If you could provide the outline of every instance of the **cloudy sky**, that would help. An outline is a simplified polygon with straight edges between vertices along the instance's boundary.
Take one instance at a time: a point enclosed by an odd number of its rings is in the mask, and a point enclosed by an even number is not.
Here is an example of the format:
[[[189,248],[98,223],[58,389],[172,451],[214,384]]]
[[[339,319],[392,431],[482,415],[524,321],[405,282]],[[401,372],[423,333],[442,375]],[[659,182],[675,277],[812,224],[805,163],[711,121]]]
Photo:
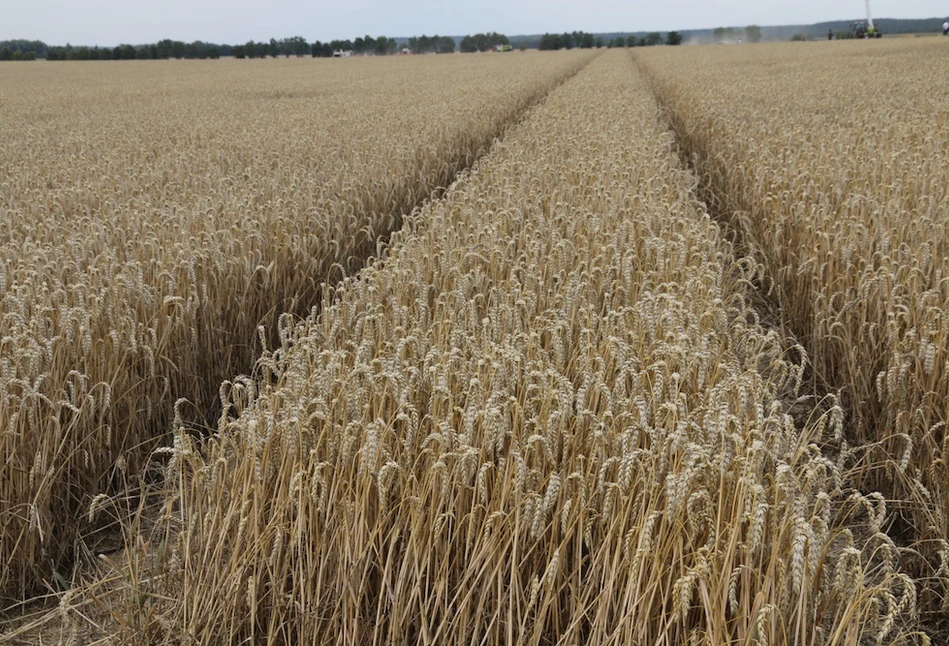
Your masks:
[[[116,45],[122,42],[138,43],[153,42],[163,38],[232,43],[300,35],[310,41],[370,35],[407,36],[424,34],[459,35],[493,30],[512,35],[580,30],[593,32],[688,29],[755,24],[766,25],[819,22],[824,20],[857,18],[864,13],[864,0],[568,0],[278,0],[8,0],[0,13],[0,39],[17,38],[39,39],[54,44]],[[874,17],[928,17],[949,15],[949,0],[872,0]]]

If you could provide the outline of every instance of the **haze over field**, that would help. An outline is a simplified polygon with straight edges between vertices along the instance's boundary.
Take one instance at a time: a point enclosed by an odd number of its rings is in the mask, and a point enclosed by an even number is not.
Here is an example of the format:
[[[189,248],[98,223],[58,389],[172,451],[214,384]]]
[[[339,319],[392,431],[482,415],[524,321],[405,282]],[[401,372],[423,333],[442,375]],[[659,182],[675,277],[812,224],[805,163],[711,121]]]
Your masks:
[[[677,0],[659,4],[610,0],[589,0],[583,3],[560,0],[487,0],[478,3],[411,0],[393,3],[376,0],[353,0],[343,3],[284,0],[262,3],[251,0],[207,0],[198,4],[187,0],[169,0],[163,3],[104,0],[91,5],[57,0],[39,0],[28,3],[9,3],[0,26],[0,38],[34,38],[57,44],[73,43],[115,45],[121,42],[144,43],[169,38],[187,41],[238,42],[297,32],[310,39],[328,40],[360,34],[408,36],[426,33],[458,34],[493,31],[524,34],[581,30],[596,32],[700,29],[721,26],[796,24],[860,17],[865,7],[859,0],[776,0],[765,3],[749,0],[720,0],[711,4],[700,0]],[[894,18],[941,16],[949,10],[943,0],[876,0],[873,6],[874,16]]]

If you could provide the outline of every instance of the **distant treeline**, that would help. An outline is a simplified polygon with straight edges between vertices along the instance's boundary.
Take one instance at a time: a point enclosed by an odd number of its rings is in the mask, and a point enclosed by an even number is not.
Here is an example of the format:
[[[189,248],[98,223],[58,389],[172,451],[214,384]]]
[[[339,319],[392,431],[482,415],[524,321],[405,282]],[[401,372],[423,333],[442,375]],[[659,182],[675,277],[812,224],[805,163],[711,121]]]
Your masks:
[[[175,58],[182,59],[216,59],[229,54],[230,47],[197,41],[188,43],[166,39],[153,44],[139,45],[122,44],[113,48],[96,46],[92,47],[84,46],[74,47],[70,44],[63,47],[49,47],[45,57],[50,61],[73,60],[151,60]]]
[[[829,30],[839,37],[847,37],[855,20],[830,21],[805,25],[756,26],[674,31],[664,35],[659,32],[611,32],[595,34],[579,31],[557,34],[507,36],[494,32],[460,37],[460,47],[455,37],[443,36],[396,38],[363,36],[356,39],[309,43],[302,36],[258,42],[250,41],[242,45],[217,44],[198,41],[189,43],[167,39],[151,44],[138,45],[122,44],[115,47],[81,46],[50,46],[39,40],[14,40],[0,41],[0,60],[32,60],[39,58],[62,60],[203,59],[233,56],[240,58],[255,58],[285,56],[299,56],[330,57],[339,51],[361,54],[388,55],[405,50],[417,54],[485,51],[489,49],[509,48],[513,43],[519,49],[545,49],[648,46],[662,44],[677,44],[685,40],[696,42],[721,42],[736,38],[751,40],[787,40],[793,38],[825,38]],[[920,19],[876,19],[875,24],[884,34],[939,33],[944,17]]]
[[[42,58],[53,61],[63,60],[212,59],[228,56],[239,58],[259,58],[285,56],[297,56],[332,57],[336,51],[357,54],[392,55],[405,49],[414,54],[455,52],[457,48],[456,39],[446,36],[426,36],[398,39],[381,36],[374,38],[368,35],[350,40],[317,41],[311,44],[301,36],[257,42],[252,40],[242,45],[217,44],[200,41],[189,43],[167,39],[155,43],[135,45],[123,44],[113,47],[85,46],[48,46],[45,42],[21,40],[0,41],[0,60],[31,60]],[[463,37],[461,51],[472,52],[510,44],[506,36],[493,32],[488,34],[478,34]]]
[[[14,51],[9,47],[5,46],[0,48],[0,61],[25,61],[36,60],[36,56],[34,52],[30,51],[25,52],[20,50]]]
[[[5,41],[0,41],[0,60],[34,60],[39,57],[45,57],[47,49],[46,44],[41,41],[25,40],[9,40]]]
[[[586,49],[599,48],[603,47],[614,48],[652,46],[663,44],[672,45],[680,45],[683,41],[682,33],[675,31],[668,32],[664,37],[660,32],[650,32],[642,36],[638,36],[634,34],[613,36],[607,40],[602,36],[580,31],[575,31],[570,33],[556,34],[545,34],[541,36],[536,47],[541,50],[551,50],[579,48]]]
[[[783,41],[802,36],[811,39],[815,38],[826,39],[828,31],[843,36],[850,33],[853,23],[865,20],[866,16],[857,16],[850,20],[829,21],[804,25],[760,26],[760,39],[764,41]],[[882,18],[874,19],[875,26],[886,34],[941,33],[941,26],[946,17],[936,17],[921,19],[896,19]],[[731,36],[746,37],[744,25],[733,27],[719,27],[714,29],[686,30],[682,32],[686,39],[696,42],[716,42],[724,33],[726,40]]]
[[[336,52],[351,52],[355,54],[364,54],[387,55],[402,51],[399,40],[382,36],[375,39],[368,35],[354,40],[334,40],[326,43],[316,42],[310,47],[313,57],[331,57]],[[424,36],[402,39],[402,46],[413,54],[434,53],[453,53],[456,49],[456,42],[452,37],[432,36]]]
[[[464,53],[483,52],[491,49],[495,49],[510,45],[512,44],[506,35],[493,32],[465,36],[461,39],[460,46],[460,51]]]
[[[846,20],[799,25],[761,26],[761,41],[777,41],[788,40],[796,34],[803,34],[809,38],[820,37],[826,38],[828,31],[849,31],[854,22],[866,19],[858,16],[851,20]],[[874,20],[877,27],[886,34],[941,33],[941,26],[946,17],[920,19],[893,19],[883,18]],[[688,30],[678,30],[685,41],[700,42],[715,42],[715,31],[728,33],[728,28],[715,28]],[[634,36],[640,44],[651,34],[659,32],[631,31],[593,33],[595,38],[599,37],[607,44]],[[509,36],[511,42],[532,49],[539,49],[543,34],[516,34]],[[733,26],[730,32],[741,38],[747,38],[745,32],[746,26]]]

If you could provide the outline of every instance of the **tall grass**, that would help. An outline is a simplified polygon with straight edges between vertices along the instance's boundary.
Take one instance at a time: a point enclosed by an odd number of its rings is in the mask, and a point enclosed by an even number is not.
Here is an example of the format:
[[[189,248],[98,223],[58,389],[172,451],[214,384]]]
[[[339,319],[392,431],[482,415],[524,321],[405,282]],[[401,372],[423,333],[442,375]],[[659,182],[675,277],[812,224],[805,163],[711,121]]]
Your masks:
[[[143,64],[0,70],[3,107],[0,116],[0,495],[0,599],[6,602],[69,584],[72,557],[96,548],[84,540],[95,527],[84,518],[96,496],[116,493],[115,483],[138,477],[146,455],[171,428],[175,411],[187,420],[216,419],[218,386],[223,379],[250,370],[263,342],[274,340],[277,316],[303,316],[319,301],[320,285],[356,270],[401,222],[401,217],[467,167],[518,115],[582,62],[582,54],[548,57],[325,61],[286,61]]]
[[[760,270],[753,259],[738,258],[694,194],[696,178],[680,166],[658,108],[627,56],[616,51],[598,58],[539,106],[446,194],[407,220],[385,258],[324,297],[324,307],[298,326],[285,326],[280,344],[261,357],[258,379],[241,378],[225,384],[218,432],[203,446],[179,431],[169,455],[168,546],[162,572],[149,583],[153,639],[204,643],[637,644],[849,644],[898,642],[915,613],[916,585],[897,568],[899,549],[883,531],[885,500],[847,490],[840,466],[821,452],[843,433],[839,406],[797,424],[788,409],[798,400],[803,352],[760,324],[749,303],[748,284]]]
[[[897,512],[887,523],[887,532],[917,549],[926,561],[917,581],[930,608],[949,616],[949,436],[949,219],[949,87],[943,41],[904,41],[883,43],[829,43],[805,48],[780,46],[636,54],[649,71],[687,152],[693,156],[700,174],[766,270],[782,315],[807,347],[823,388],[840,391],[849,421],[846,434],[853,470],[867,487],[884,489]]]

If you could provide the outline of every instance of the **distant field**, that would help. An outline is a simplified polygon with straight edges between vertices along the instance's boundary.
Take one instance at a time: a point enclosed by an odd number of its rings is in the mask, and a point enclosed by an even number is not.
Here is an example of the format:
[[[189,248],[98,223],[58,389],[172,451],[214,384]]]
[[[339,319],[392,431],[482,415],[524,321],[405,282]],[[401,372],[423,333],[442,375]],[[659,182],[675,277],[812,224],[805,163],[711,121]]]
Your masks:
[[[949,134],[949,38],[874,41],[371,59],[0,65],[0,164],[0,457],[0,599],[0,642],[450,644],[836,645],[941,643],[949,632]]]

